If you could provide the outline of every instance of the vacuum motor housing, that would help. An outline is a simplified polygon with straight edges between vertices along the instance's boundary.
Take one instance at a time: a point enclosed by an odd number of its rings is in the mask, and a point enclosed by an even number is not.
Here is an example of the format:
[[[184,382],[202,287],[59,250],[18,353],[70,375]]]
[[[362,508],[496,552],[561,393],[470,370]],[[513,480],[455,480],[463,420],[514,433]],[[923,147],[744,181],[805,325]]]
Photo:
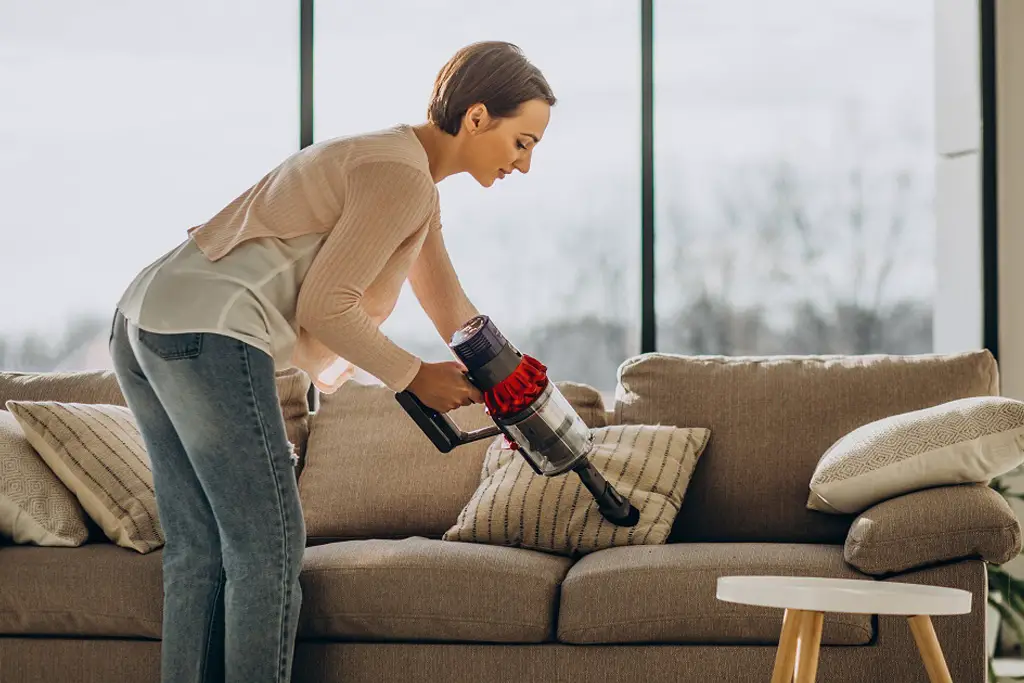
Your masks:
[[[591,431],[552,382],[545,382],[546,386],[537,398],[523,409],[512,414],[491,414],[493,419],[538,474],[554,476],[567,472],[589,453],[593,444]],[[486,394],[498,386],[518,369],[524,357],[500,332],[487,316],[477,316],[471,320],[453,336],[450,346],[453,352],[466,367],[469,381]]]

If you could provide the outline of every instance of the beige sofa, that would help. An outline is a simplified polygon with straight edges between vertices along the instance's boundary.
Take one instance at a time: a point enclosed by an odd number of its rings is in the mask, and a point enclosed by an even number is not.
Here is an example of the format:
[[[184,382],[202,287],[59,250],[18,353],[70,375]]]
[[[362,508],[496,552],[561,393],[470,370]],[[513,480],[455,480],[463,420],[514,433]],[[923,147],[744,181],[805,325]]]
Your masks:
[[[1020,524],[1001,498],[984,485],[947,487],[901,496],[852,518],[807,511],[808,482],[820,456],[835,439],[869,420],[962,397],[998,394],[997,366],[987,351],[946,356],[739,358],[648,355],[629,360],[620,368],[615,405],[605,407],[596,391],[580,385],[562,385],[588,423],[670,424],[711,428],[711,439],[696,468],[668,545],[612,548],[575,559],[526,550],[439,540],[476,488],[484,445],[465,446],[446,456],[434,451],[383,389],[352,386],[323,399],[315,415],[304,411],[304,376],[282,377],[278,384],[290,432],[304,456],[300,479],[309,540],[303,575],[304,601],[294,671],[296,682],[371,681],[732,681],[770,677],[782,612],[716,601],[716,578],[732,574],[779,574],[903,581],[963,588],[974,595],[970,614],[935,618],[935,627],[955,682],[985,681],[986,562],[1003,563],[1021,550]],[[143,555],[97,538],[83,547],[63,549],[7,545],[0,547],[0,680],[4,683],[158,681],[161,598],[160,551]],[[824,621],[819,681],[927,681],[906,620],[898,618],[829,614]],[[0,374],[0,404],[9,399],[121,403],[111,374],[28,375]],[[471,426],[482,418],[473,407],[459,414]]]

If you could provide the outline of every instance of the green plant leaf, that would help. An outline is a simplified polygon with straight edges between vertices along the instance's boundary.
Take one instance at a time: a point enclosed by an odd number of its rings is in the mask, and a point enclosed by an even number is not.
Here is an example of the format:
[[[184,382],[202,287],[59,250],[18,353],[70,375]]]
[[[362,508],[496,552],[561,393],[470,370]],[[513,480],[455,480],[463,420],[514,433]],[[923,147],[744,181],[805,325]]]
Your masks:
[[[1002,593],[1004,600],[1003,605],[1013,612],[1018,619],[1024,620],[1024,594],[1019,590],[1010,590]],[[1024,639],[1019,643],[1024,645]]]
[[[1024,593],[1024,580],[1021,579],[1004,572],[1000,579],[1000,581],[1005,588],[1005,592],[1010,593],[1018,593],[1016,594]]]
[[[1011,629],[1016,637],[1018,643],[1024,643],[1024,621],[1016,612],[1005,605],[996,603],[992,605],[1000,614],[1002,618]]]
[[[996,589],[1004,593],[1008,593],[1014,591],[1019,593],[1024,591],[1024,580],[1010,575],[1004,568],[988,565],[988,574],[990,589]]]

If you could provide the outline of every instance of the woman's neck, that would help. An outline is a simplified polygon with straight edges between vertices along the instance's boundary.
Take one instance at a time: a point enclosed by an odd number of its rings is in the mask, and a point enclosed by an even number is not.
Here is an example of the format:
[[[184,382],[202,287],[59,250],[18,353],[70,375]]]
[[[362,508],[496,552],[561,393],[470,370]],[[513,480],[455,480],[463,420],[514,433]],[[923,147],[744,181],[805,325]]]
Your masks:
[[[446,133],[432,123],[424,123],[411,127],[427,154],[430,172],[435,184],[448,177],[463,171],[459,156],[459,144],[457,138]]]

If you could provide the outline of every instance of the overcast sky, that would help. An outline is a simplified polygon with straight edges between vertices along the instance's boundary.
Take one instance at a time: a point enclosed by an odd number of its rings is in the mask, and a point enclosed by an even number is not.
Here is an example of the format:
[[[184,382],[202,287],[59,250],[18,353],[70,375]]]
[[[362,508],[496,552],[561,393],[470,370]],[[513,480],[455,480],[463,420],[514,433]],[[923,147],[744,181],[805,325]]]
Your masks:
[[[0,332],[55,331],[74,313],[107,315],[136,271],[184,239],[187,227],[205,220],[298,147],[298,2],[191,0],[160,4],[122,1],[0,1],[0,225],[4,235],[0,263],[7,289]],[[483,191],[468,176],[441,183],[448,246],[472,299],[507,326],[556,317],[570,308],[595,312],[625,306],[630,316],[638,313],[640,190],[640,63],[638,2],[623,0],[484,2],[317,2],[315,92],[316,138],[321,139],[421,120],[434,75],[456,48],[479,39],[516,41],[548,77],[560,100],[531,172]],[[918,182],[913,227],[902,250],[896,289],[909,296],[929,296],[932,288],[933,69],[931,0],[674,0],[656,4],[658,218],[666,222],[670,204],[693,215],[693,254],[726,238],[714,235],[717,192],[738,185],[746,172],[785,159],[807,172],[822,203],[831,201],[837,177],[856,159],[881,177],[906,167]],[[434,334],[407,294],[386,329],[398,338]],[[529,242],[532,260],[505,288],[495,281],[493,265]],[[603,257],[624,265],[622,285],[610,290],[593,270]],[[749,299],[772,295],[752,276],[737,295]],[[686,292],[659,293],[659,306],[674,306]],[[838,246],[834,277],[842,279],[849,269]]]

